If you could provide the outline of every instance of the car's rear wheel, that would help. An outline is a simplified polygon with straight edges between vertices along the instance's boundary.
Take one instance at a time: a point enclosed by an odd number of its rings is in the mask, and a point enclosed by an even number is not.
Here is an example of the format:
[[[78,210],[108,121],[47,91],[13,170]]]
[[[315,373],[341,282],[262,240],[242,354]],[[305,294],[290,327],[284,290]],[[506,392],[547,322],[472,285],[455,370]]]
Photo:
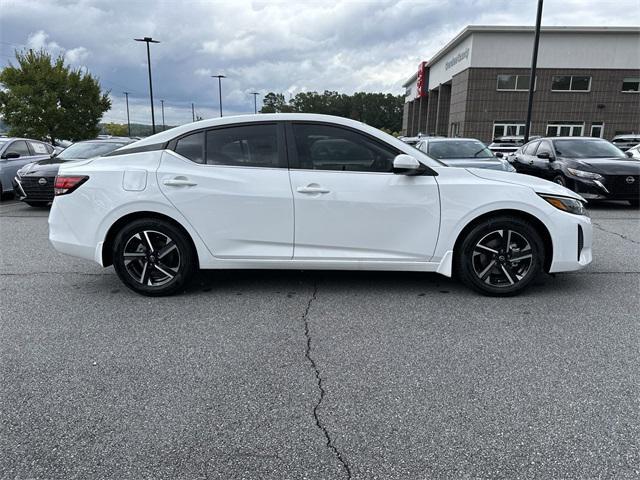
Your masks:
[[[507,296],[517,294],[536,278],[541,271],[544,263],[544,245],[540,235],[531,223],[518,218],[501,217],[478,224],[470,230],[463,239],[456,255],[456,270],[463,282],[470,287],[486,295],[497,296]]]
[[[160,296],[173,294],[185,287],[191,278],[196,268],[196,257],[191,243],[182,230],[169,222],[158,219],[140,219],[130,223],[120,230],[116,236],[113,245],[113,264],[117,274],[126,286],[140,294],[150,296]]]

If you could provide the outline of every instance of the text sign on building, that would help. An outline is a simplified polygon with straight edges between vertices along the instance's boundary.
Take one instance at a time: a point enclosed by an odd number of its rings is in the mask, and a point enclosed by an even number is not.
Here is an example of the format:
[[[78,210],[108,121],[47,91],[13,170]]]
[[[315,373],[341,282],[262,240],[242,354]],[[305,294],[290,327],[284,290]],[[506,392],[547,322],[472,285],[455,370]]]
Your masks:
[[[449,70],[452,67],[464,60],[468,59],[469,55],[469,48],[466,48],[465,50],[459,53],[455,56],[445,63],[445,70]]]

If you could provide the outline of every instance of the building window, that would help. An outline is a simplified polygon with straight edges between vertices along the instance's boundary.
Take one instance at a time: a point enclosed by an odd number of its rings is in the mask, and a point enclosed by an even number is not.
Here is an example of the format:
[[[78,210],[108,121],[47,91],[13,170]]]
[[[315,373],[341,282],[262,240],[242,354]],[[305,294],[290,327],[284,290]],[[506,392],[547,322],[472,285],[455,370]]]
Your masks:
[[[552,122],[547,125],[546,136],[582,136],[584,128],[584,122]]]
[[[528,91],[530,75],[497,75],[497,91]],[[534,87],[535,90],[535,84]]]
[[[590,91],[591,81],[591,76],[552,76],[552,91]]]
[[[493,128],[493,139],[505,136],[524,136],[525,124],[523,123],[495,122]]]
[[[604,130],[604,126],[603,122],[592,122],[591,129],[591,137],[596,137],[603,138]]]
[[[622,92],[631,92],[638,93],[640,90],[640,77],[627,77],[623,79]]]

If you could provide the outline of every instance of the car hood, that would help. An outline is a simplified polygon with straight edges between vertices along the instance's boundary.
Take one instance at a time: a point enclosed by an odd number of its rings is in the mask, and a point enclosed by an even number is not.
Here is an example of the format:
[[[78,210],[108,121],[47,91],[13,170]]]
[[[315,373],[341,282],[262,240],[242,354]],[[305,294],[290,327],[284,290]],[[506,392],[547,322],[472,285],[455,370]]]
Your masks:
[[[577,199],[586,202],[580,195],[567,188],[555,183],[532,176],[510,172],[485,169],[469,168],[466,170],[478,177],[499,182],[525,186],[530,188],[539,193],[569,197]]]
[[[462,158],[458,159],[440,159],[440,161],[452,167],[473,168],[478,168],[505,171],[507,170],[506,161],[504,162],[498,159],[479,159]]]
[[[36,176],[55,175],[58,171],[61,164],[66,162],[63,160],[61,160],[56,157],[52,157],[28,164],[20,169],[20,174],[23,176]]]
[[[589,171],[605,175],[640,175],[640,161],[630,158],[626,159],[616,158],[597,158],[593,159],[574,159],[575,168]]]

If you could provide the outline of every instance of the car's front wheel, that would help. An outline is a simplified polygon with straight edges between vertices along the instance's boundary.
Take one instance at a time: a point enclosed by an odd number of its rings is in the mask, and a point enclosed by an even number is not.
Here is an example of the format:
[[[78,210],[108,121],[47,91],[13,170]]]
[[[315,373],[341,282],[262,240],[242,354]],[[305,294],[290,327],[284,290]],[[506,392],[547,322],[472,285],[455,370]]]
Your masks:
[[[184,288],[191,278],[196,268],[196,256],[191,243],[183,231],[171,223],[160,219],[140,219],[130,223],[120,230],[116,236],[113,245],[113,265],[119,277],[127,287],[140,294],[150,296],[159,296],[170,295]]]
[[[542,269],[544,262],[544,245],[540,235],[532,224],[519,218],[500,217],[482,222],[470,230],[463,239],[456,254],[456,270],[463,282],[470,287],[486,295],[499,296],[507,296],[517,294],[536,278]]]

